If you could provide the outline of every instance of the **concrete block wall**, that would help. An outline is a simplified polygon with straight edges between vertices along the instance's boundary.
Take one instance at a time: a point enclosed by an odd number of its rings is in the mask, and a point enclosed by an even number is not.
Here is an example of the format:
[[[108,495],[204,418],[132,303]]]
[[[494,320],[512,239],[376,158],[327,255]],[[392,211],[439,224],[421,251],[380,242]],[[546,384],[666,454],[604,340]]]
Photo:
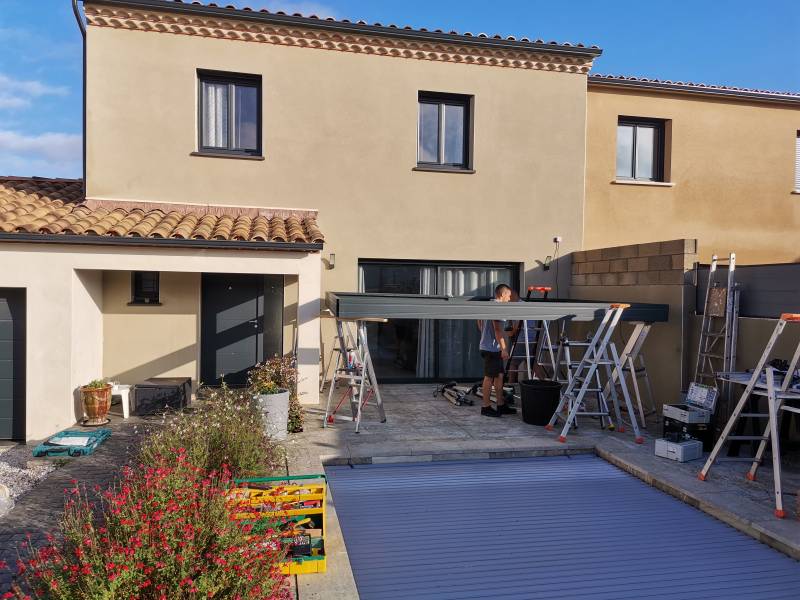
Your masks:
[[[683,285],[687,283],[686,278],[697,258],[697,242],[694,238],[674,240],[578,251],[572,254],[571,286],[630,286],[653,285]]]
[[[575,299],[632,302],[662,303],[669,305],[669,322],[655,324],[642,350],[650,377],[656,406],[679,401],[681,391],[686,386],[690,370],[690,355],[689,338],[692,316],[694,312],[694,288],[691,278],[693,266],[697,259],[697,242],[693,239],[672,240],[572,252],[570,297]],[[632,325],[625,323],[620,326],[620,336],[615,340],[618,344],[630,334]]]

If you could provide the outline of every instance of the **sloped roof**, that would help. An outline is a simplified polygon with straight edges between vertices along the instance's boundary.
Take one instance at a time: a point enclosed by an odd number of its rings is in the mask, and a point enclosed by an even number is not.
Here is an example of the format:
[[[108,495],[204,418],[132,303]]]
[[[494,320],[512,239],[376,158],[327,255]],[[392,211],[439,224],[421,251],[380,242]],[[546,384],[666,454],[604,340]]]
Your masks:
[[[289,14],[283,11],[270,11],[266,9],[255,9],[245,6],[241,8],[228,4],[222,4],[185,0],[90,0],[89,4],[130,7],[141,9],[178,11],[188,13],[220,16],[250,20],[268,21],[288,25],[295,25],[368,34],[393,36],[448,42],[456,42],[468,45],[503,46],[513,46],[520,49],[598,56],[603,52],[597,45],[587,46],[581,43],[550,41],[520,36],[451,31],[439,29],[416,28],[406,25],[376,23],[370,24],[362,20],[357,21],[297,13]]]
[[[234,243],[239,247],[251,245],[283,244],[289,249],[322,244],[325,238],[317,225],[315,211],[252,207],[159,203],[124,200],[102,200],[84,199],[82,180],[40,178],[0,177],[0,233],[49,236],[49,241],[59,241],[59,237],[106,238]]]
[[[588,78],[589,85],[604,85],[645,89],[667,92],[685,92],[743,99],[759,100],[777,102],[800,103],[800,93],[787,91],[775,91],[740,87],[658,79],[652,78],[603,74],[591,74]]]

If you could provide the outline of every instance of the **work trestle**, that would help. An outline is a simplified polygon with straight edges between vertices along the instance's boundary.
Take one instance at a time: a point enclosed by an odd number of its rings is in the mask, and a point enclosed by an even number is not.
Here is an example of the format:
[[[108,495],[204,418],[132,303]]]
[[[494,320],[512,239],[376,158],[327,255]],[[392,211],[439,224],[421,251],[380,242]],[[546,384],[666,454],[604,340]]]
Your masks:
[[[624,432],[619,402],[614,383],[618,381],[635,436],[635,440],[638,444],[643,442],[623,371],[623,357],[626,362],[634,351],[638,353],[650,328],[646,324],[636,328],[624,351],[625,357],[620,356],[611,340],[624,311],[629,304],[611,304],[606,311],[597,329],[588,344],[579,363],[563,391],[558,406],[545,429],[553,430],[556,423],[562,420],[564,424],[558,439],[564,443],[570,430],[575,424],[578,416],[597,416],[612,423],[616,420],[616,431]],[[614,419],[602,394],[598,396],[598,405],[595,411],[585,410],[584,401],[601,366],[607,376],[606,390],[611,392],[611,400],[614,410]],[[561,413],[566,410],[566,417]]]
[[[363,408],[373,395],[379,412],[380,422],[385,422],[386,418],[381,396],[371,357],[367,340],[366,321],[386,322],[386,319],[349,319],[335,318],[337,334],[336,340],[339,345],[332,378],[330,384],[323,423],[323,427],[334,424],[336,419],[355,422],[355,433],[359,432]],[[337,405],[331,410],[334,392],[339,382],[344,382],[345,391]],[[350,417],[335,414],[345,400],[349,401],[351,412]]]

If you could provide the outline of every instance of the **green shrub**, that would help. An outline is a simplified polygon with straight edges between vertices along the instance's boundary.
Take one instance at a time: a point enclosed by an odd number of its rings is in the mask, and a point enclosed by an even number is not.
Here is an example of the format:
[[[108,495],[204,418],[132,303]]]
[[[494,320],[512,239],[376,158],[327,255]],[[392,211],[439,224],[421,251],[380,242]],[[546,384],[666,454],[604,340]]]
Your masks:
[[[253,393],[267,383],[273,383],[284,389],[288,389],[290,393],[288,424],[288,432],[293,433],[302,431],[304,422],[304,411],[299,401],[297,387],[297,371],[291,358],[276,356],[256,366],[248,372],[248,381],[250,388]]]
[[[171,456],[176,448],[185,448],[188,461],[206,471],[218,471],[226,464],[235,477],[275,474],[285,463],[283,449],[269,439],[263,429],[262,417],[249,391],[244,389],[233,389],[224,385],[218,388],[203,387],[198,393],[198,402],[193,410],[179,413],[168,419],[164,426],[152,432],[144,441],[140,451],[140,461],[145,464],[158,464],[162,457]]]
[[[101,379],[96,379],[91,381],[82,387],[89,389],[100,389],[104,388],[109,384],[105,380]]]

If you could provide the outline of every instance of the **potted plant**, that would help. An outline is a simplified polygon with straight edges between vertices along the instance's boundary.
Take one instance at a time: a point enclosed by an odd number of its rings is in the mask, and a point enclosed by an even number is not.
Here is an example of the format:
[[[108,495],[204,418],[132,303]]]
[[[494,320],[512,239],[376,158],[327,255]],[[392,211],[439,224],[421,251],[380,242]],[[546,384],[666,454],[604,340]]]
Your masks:
[[[96,426],[106,424],[109,420],[107,417],[111,403],[111,399],[112,385],[104,380],[96,379],[81,387],[80,390],[84,412],[87,417],[83,424],[89,426]]]
[[[280,387],[289,390],[288,429],[289,433],[303,432],[304,412],[302,406],[299,401],[297,387],[297,371],[291,356],[275,356],[249,370],[248,379],[250,387],[254,389],[264,383],[273,382]]]
[[[262,381],[253,387],[254,398],[261,411],[265,429],[269,437],[274,440],[285,440],[288,432],[287,428],[289,411],[289,390],[281,387],[273,381]]]

